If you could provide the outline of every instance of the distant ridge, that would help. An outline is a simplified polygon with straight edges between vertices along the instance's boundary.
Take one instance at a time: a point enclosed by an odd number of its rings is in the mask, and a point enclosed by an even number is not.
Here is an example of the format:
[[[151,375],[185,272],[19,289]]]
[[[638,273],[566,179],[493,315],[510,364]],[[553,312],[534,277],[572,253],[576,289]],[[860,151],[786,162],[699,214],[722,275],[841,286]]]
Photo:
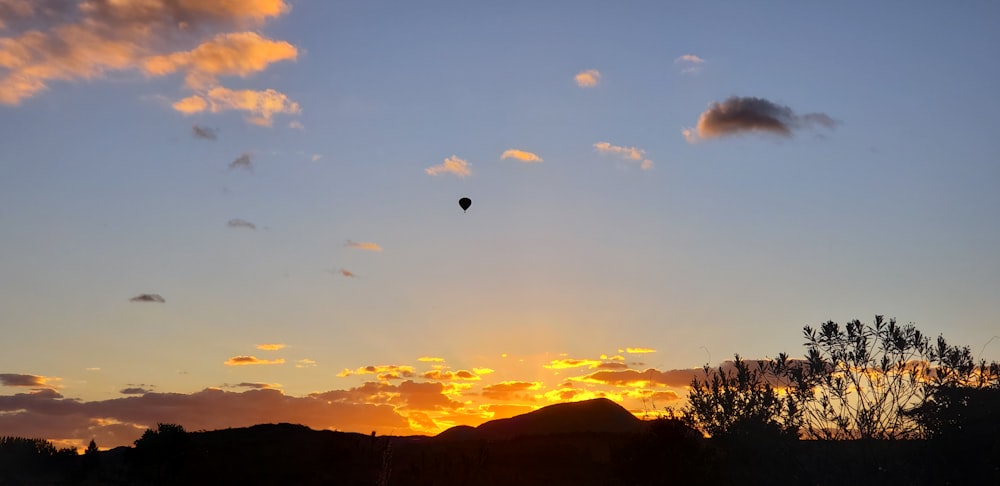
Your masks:
[[[580,433],[610,433],[625,434],[643,431],[643,422],[618,404],[604,397],[577,402],[554,404],[535,411],[509,418],[489,421],[475,428],[468,426],[456,426],[442,432],[434,438],[441,440],[501,440],[527,436]]]

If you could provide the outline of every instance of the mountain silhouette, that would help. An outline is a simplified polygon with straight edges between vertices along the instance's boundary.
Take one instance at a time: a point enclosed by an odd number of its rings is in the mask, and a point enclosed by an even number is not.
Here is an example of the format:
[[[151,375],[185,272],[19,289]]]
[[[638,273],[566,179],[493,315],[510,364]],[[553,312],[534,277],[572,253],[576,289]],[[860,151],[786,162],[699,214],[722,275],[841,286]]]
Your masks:
[[[644,430],[643,422],[618,404],[605,397],[577,402],[554,404],[535,411],[513,417],[485,422],[477,427],[457,426],[446,430],[436,436],[437,440],[504,440],[518,437],[563,434],[586,433],[636,433]]]

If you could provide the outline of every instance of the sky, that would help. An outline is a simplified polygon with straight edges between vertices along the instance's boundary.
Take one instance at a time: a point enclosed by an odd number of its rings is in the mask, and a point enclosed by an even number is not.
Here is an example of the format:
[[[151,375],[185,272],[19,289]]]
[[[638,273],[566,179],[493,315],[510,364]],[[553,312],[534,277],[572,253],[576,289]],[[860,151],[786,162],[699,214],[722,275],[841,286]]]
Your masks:
[[[43,437],[65,445],[126,446],[159,421],[203,430],[290,421],[316,428],[401,435],[437,433],[449,427],[516,415],[548,404],[604,396],[639,414],[681,406],[695,369],[740,355],[751,359],[804,354],[802,326],[886,316],[971,348],[977,357],[1000,360],[1000,257],[1000,170],[996,114],[1000,112],[1000,6],[995,2],[709,2],[189,0],[0,0],[0,435]],[[458,198],[473,200],[463,213]]]

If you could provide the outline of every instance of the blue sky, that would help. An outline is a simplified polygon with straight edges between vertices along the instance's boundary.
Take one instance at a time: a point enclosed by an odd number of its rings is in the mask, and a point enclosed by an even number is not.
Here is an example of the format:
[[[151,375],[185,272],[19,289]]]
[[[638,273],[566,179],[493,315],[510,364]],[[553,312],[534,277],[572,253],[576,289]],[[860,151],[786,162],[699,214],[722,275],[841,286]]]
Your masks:
[[[997,293],[1000,278],[996,120],[1000,74],[1000,10],[995,3],[838,2],[823,7],[795,2],[503,2],[338,2],[259,0],[239,5],[215,1],[138,11],[93,0],[50,14],[0,0],[0,324],[6,336],[0,349],[7,398],[103,404],[175,393],[189,398],[217,388],[236,401],[264,389],[290,400],[373,386],[428,385],[461,405],[403,405],[384,394],[357,398],[358,405],[384,407],[419,433],[478,418],[497,405],[540,406],[570,378],[551,363],[565,359],[624,364],[629,370],[685,370],[728,358],[802,354],[801,326],[886,314],[993,359],[1000,357]],[[733,106],[754,98],[783,113],[784,134],[737,120],[728,125],[698,122]],[[634,410],[645,395],[578,380],[576,399],[608,393]],[[437,370],[491,369],[467,388],[422,374]],[[383,379],[343,371],[368,366],[416,366],[415,376]],[[82,440],[105,411],[82,412],[75,429],[48,432],[55,439]],[[104,416],[121,428],[104,442],[124,441],[156,418]],[[491,400],[483,387],[520,382],[536,396]],[[451,157],[466,162],[469,175],[427,172]],[[536,155],[540,163],[500,157],[511,148]],[[677,383],[647,384],[654,391],[684,395]],[[224,365],[239,356],[255,356],[258,365]],[[129,301],[140,294],[160,294],[164,303]],[[590,69],[599,73],[590,87],[575,80]],[[462,195],[474,200],[467,214],[457,206]],[[58,41],[88,39],[60,52]],[[203,57],[199,46],[229,47]],[[23,92],[26,79],[44,87]],[[351,428],[318,420],[312,426]]]

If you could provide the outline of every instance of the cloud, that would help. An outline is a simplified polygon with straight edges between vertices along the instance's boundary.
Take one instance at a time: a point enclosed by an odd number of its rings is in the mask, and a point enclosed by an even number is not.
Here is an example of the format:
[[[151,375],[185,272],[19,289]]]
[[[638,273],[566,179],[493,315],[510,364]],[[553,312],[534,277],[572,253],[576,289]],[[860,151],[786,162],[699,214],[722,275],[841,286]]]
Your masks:
[[[44,387],[53,386],[47,381],[52,380],[52,378],[36,375],[3,373],[5,374],[0,374],[0,385],[12,387]]]
[[[293,120],[288,123],[289,128],[297,129],[300,130],[304,130],[305,128],[303,124],[299,121],[297,120]]]
[[[318,363],[314,360],[306,358],[296,361],[295,368],[302,368],[315,367]]]
[[[161,303],[165,303],[165,299],[158,294],[141,294],[134,297],[130,298],[130,302],[146,302]]]
[[[249,382],[242,382],[237,384],[231,385],[224,385],[225,388],[237,388],[260,389],[280,389],[282,385],[278,383],[271,383]]]
[[[435,369],[421,374],[421,377],[434,380],[461,380],[476,381],[481,380],[481,377],[474,373],[466,370],[461,370],[453,372],[452,371]]]
[[[594,360],[578,359],[567,358],[567,359],[552,360],[549,364],[543,365],[544,368],[557,370],[560,369],[566,369],[580,367],[596,368],[601,365],[601,361]]]
[[[512,158],[525,163],[539,163],[544,160],[534,153],[515,149],[507,149],[501,156],[501,160]]]
[[[115,72],[137,71],[150,76],[166,75],[175,71],[185,71],[188,88],[204,88],[219,76],[247,76],[267,68],[272,62],[296,58],[297,49],[289,43],[262,38],[253,31],[267,20],[282,15],[291,8],[284,0],[224,1],[118,1],[96,0],[32,2],[6,0],[0,6],[0,81],[0,104],[16,105],[43,92],[55,81],[69,82],[102,79]],[[181,47],[201,42],[192,51],[177,51]]]
[[[625,349],[625,353],[632,354],[643,354],[654,353],[657,351],[651,348],[637,347],[629,347]]]
[[[322,155],[320,154],[313,154],[311,157],[311,161],[315,162],[320,160],[322,157]]]
[[[413,377],[415,374],[415,370],[412,366],[404,365],[371,365],[362,367],[355,370],[345,369],[336,376],[341,377],[345,377],[353,375],[362,375],[373,374],[379,377],[386,377],[386,379],[397,379]]]
[[[600,83],[601,73],[596,69],[587,69],[575,75],[574,80],[579,87],[586,88],[591,88],[596,86]]]
[[[443,358],[426,356],[422,356],[417,359],[418,361],[423,362],[442,362],[446,361]]]
[[[286,344],[278,343],[266,343],[262,344],[255,344],[256,349],[260,350],[271,351],[275,351],[280,350],[286,347]]]
[[[350,248],[360,249],[363,250],[381,252],[382,248],[378,244],[370,242],[355,242],[351,240],[348,240],[345,245]]]
[[[215,130],[211,128],[207,127],[202,127],[196,124],[192,128],[192,134],[195,138],[199,138],[209,140],[217,140],[217,135]]]
[[[282,358],[273,359],[273,360],[260,359],[254,356],[248,356],[243,355],[231,357],[223,363],[228,366],[260,365],[282,364],[286,361]]]
[[[459,177],[465,177],[471,175],[471,168],[467,161],[459,158],[455,155],[452,155],[451,157],[444,159],[443,163],[438,165],[426,168],[425,172],[430,175],[435,176],[440,174],[449,173],[453,174]]]
[[[654,168],[654,163],[649,159],[645,158],[645,151],[636,147],[615,146],[608,142],[599,142],[592,145],[599,153],[616,155],[625,161],[639,162],[640,169],[647,170]]]
[[[486,367],[482,368],[473,368],[473,372],[479,375],[484,375],[494,373],[494,370],[490,368],[484,368]]]
[[[335,272],[347,278],[357,278],[356,274],[346,269],[342,268]]]
[[[271,127],[274,114],[297,114],[301,112],[301,108],[299,104],[291,100],[284,94],[272,89],[268,89],[260,91],[250,90],[233,90],[223,87],[215,87],[199,95],[193,95],[175,102],[172,106],[176,110],[185,114],[192,114],[207,111],[214,113],[232,110],[245,111],[249,113],[245,120],[250,123],[261,126]]]
[[[228,168],[231,170],[241,169],[253,172],[253,165],[249,153],[244,153],[229,163]]]
[[[504,400],[509,400],[521,398],[523,399],[525,392],[535,391],[541,389],[543,385],[541,382],[504,381],[496,384],[484,386],[481,392],[482,396],[493,399]]]
[[[244,228],[254,230],[256,230],[256,225],[253,223],[239,218],[235,218],[227,221],[227,226],[231,228]]]
[[[186,72],[185,83],[190,89],[201,90],[217,85],[219,76],[237,76],[245,78],[253,74],[266,70],[270,64],[285,60],[294,60],[297,56],[297,48],[288,42],[267,39],[254,32],[235,32],[219,34],[189,51],[181,51],[163,55],[146,57],[141,68],[148,76],[162,76],[179,71]]]
[[[119,390],[119,393],[125,395],[141,395],[147,393],[151,391],[141,387],[129,387]]]
[[[682,133],[687,141],[692,143],[702,139],[708,139],[745,133],[764,132],[789,138],[795,130],[819,127],[830,129],[839,124],[828,115],[821,113],[796,114],[791,108],[775,103],[763,98],[733,96],[720,103],[712,102],[707,110],[701,114],[695,129],[685,128]]]
[[[706,63],[706,61],[698,56],[691,54],[686,54],[674,59],[674,63],[680,66],[682,74],[695,74],[701,71],[702,65]]]

